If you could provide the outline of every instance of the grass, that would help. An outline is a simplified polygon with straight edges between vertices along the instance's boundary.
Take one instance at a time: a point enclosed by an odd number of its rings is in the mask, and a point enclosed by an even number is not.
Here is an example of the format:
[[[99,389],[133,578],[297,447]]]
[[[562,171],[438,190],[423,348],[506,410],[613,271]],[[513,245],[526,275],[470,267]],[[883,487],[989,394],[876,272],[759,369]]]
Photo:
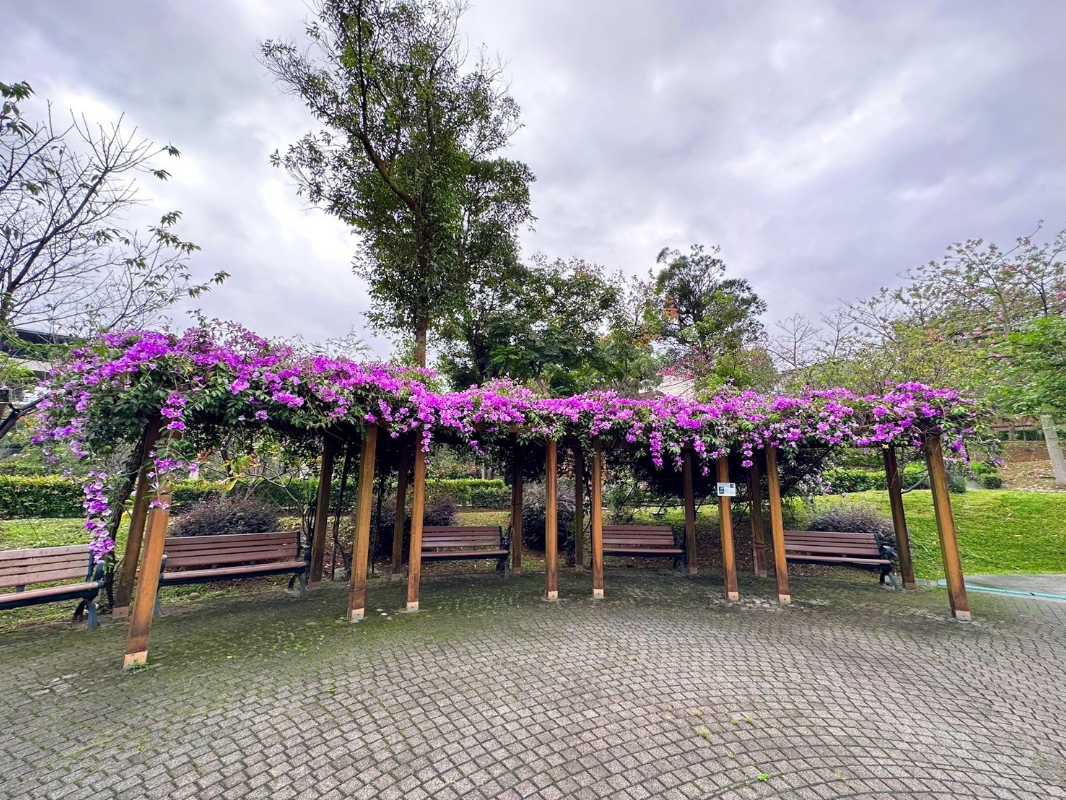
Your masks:
[[[976,490],[952,497],[964,569],[967,574],[1066,573],[1066,493],[1034,492],[1015,490]],[[81,519],[21,519],[0,521],[0,549],[36,548],[85,542],[86,538]],[[917,576],[934,581],[943,575],[936,527],[929,491],[914,491],[904,496]],[[841,504],[866,504],[889,516],[887,493],[880,490],[853,494],[816,498],[812,506],[797,500],[788,505],[785,525],[801,527],[812,513]],[[459,522],[469,525],[508,525],[508,512],[504,510],[460,511]],[[712,501],[701,506],[698,523],[701,540],[717,540],[717,507]],[[214,592],[211,586],[169,590],[179,602]],[[679,526],[683,524],[681,508],[671,508],[658,521]],[[735,512],[738,535],[742,535],[744,509],[741,505]],[[127,524],[122,525],[117,549],[122,552]],[[538,568],[534,555],[526,566],[530,570]]]
[[[1017,574],[1066,573],[1066,493],[1038,492],[1015,490],[973,490],[966,493],[951,496],[964,571],[968,574]],[[916,490],[905,495],[904,501],[917,577],[934,581],[944,576],[939,541],[930,492]],[[868,491],[853,494],[819,497],[811,504],[796,500],[786,505],[785,527],[803,527],[814,513],[841,504],[863,504],[871,506],[886,517],[890,515],[887,491]],[[717,537],[717,507],[711,502],[700,507],[698,531],[701,538]],[[678,526],[683,524],[682,509],[673,507],[655,521]],[[743,505],[735,510],[735,527],[740,537],[741,526],[747,524]]]
[[[1034,492],[1014,490],[975,490],[951,497],[964,570],[969,574],[1066,573],[1066,493]],[[929,491],[913,491],[904,496],[904,501],[916,571],[919,578],[936,579],[943,577],[937,529]],[[870,491],[851,495],[818,498],[817,508],[826,508],[843,503],[864,502],[889,515],[887,492]]]

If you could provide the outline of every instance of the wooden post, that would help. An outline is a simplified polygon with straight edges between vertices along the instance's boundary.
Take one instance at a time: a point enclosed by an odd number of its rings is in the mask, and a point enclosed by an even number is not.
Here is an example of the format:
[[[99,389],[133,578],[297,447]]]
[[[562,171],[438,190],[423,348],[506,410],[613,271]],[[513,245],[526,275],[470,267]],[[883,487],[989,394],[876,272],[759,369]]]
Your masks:
[[[409,611],[417,611],[419,607],[423,528],[426,492],[426,474],[425,453],[420,442],[416,447],[414,463],[413,489],[409,554],[407,600],[405,608]]]
[[[584,473],[584,453],[579,441],[575,444],[573,453],[574,459],[574,534],[575,538],[574,549],[575,566],[579,569],[584,569],[584,491],[583,479]]]
[[[972,618],[964,581],[955,525],[950,499],[947,474],[944,462],[941,442],[939,433],[927,433],[925,437],[925,451],[929,473],[935,516],[939,534],[950,604],[953,616],[960,621],[968,621]]]
[[[166,534],[169,521],[170,491],[168,486],[162,486],[147,517],[145,550],[139,577],[136,584],[136,594],[128,631],[126,652],[123,664],[124,669],[144,665],[147,661],[150,634],[159,586]]]
[[[886,480],[897,546],[901,578],[904,588],[913,589],[917,587],[902,494],[902,484],[894,447],[889,446],[883,449],[883,455],[886,473]]]
[[[347,619],[349,623],[359,622],[364,618],[367,598],[367,588],[371,514],[372,510],[376,451],[378,431],[377,425],[369,425],[364,429],[360,466],[360,482],[359,482],[352,554],[352,564]]]
[[[148,424],[141,446],[141,459],[139,467],[129,530],[124,553],[115,583],[114,595],[113,618],[127,618],[140,558],[144,533],[149,509],[151,489],[148,473],[152,468],[152,462],[149,457],[158,439],[161,428],[161,422],[156,420]]]
[[[752,535],[754,572],[757,577],[764,578],[768,576],[768,559],[767,546],[763,516],[761,485],[758,464],[753,455],[752,465],[748,470],[748,491],[750,503],[750,520]]]
[[[546,448],[545,509],[545,558],[546,580],[546,598],[549,602],[558,600],[558,488],[557,443],[549,439]]]
[[[523,482],[522,465],[517,448],[513,454],[514,460],[514,469],[512,483],[511,521],[511,535],[510,540],[512,573],[517,576],[522,574],[523,536]]]
[[[723,569],[726,596],[729,601],[738,601],[739,597],[736,568],[731,507],[731,499],[727,496],[719,496],[719,515]],[[719,482],[729,482],[728,459],[725,455],[717,460],[717,474]]]
[[[315,589],[320,585],[322,578],[325,548],[325,542],[330,512],[330,504],[333,473],[337,448],[337,441],[327,434],[324,438],[315,511],[310,558],[310,567],[308,581],[308,589]]]
[[[768,446],[765,450],[770,514],[773,549],[779,605],[789,605],[791,601],[787,561],[784,538],[783,515],[776,447]]]
[[[596,445],[594,449],[591,473],[591,494],[590,498],[593,594],[593,599],[602,599],[604,595],[603,517],[603,501],[604,459],[602,447]]]
[[[683,465],[683,481],[686,555],[687,571],[689,575],[697,575],[696,552],[696,513],[694,489],[693,458],[691,452],[686,452]]]
[[[408,482],[408,470],[405,458],[400,464],[397,479],[397,492],[395,510],[393,537],[391,571],[394,575],[400,572],[402,564],[402,547],[405,527],[406,507],[406,498]],[[421,438],[415,444],[417,450],[421,450]]]
[[[147,474],[151,466],[151,461],[147,459],[142,464],[139,471],[129,530],[124,553],[116,580],[114,594],[113,618],[127,618],[140,556],[151,496],[151,488]]]

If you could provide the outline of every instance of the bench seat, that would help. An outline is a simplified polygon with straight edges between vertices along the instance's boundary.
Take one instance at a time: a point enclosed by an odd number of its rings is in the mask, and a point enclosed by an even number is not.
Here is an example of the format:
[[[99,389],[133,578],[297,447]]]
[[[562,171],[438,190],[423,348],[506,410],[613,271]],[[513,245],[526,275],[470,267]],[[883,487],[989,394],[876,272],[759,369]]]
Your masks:
[[[671,558],[675,566],[686,561],[687,552],[678,540],[673,529],[669,526],[631,525],[608,525],[603,527],[603,555],[627,557]]]
[[[172,585],[184,582],[191,582],[209,578],[223,579],[272,574],[285,574],[304,569],[305,562],[297,560],[288,561],[195,570],[173,571],[163,573],[162,580]]]
[[[896,553],[890,545],[880,543],[874,533],[819,531],[799,531],[785,530],[784,535],[787,560],[797,562],[852,565],[879,569],[881,584],[893,573]]]
[[[88,544],[56,547],[0,551],[0,588],[15,588],[14,592],[0,593],[0,610],[10,609],[61,601],[80,600],[75,613],[75,619],[79,618],[83,608],[87,611],[89,629],[97,628],[96,599],[101,589],[109,589],[109,578],[102,563],[95,562]],[[26,589],[37,584],[59,584]]]
[[[425,526],[423,532],[421,556],[423,560],[441,561],[450,560],[467,560],[488,559],[497,561],[497,571],[504,572],[510,552],[509,541],[504,537],[500,526]]]
[[[300,555],[300,534],[295,530],[250,534],[226,534],[199,536],[166,537],[160,586],[171,586],[287,574],[299,577],[301,590],[306,589],[307,561]]]

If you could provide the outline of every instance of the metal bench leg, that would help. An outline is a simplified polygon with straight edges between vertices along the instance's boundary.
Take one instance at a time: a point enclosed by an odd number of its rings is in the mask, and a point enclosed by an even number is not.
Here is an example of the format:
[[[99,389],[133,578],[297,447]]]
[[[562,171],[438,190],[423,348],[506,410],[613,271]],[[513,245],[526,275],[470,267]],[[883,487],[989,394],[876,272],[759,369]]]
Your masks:
[[[497,560],[497,566],[496,570],[497,572],[506,576],[508,575],[508,560],[506,556]]]

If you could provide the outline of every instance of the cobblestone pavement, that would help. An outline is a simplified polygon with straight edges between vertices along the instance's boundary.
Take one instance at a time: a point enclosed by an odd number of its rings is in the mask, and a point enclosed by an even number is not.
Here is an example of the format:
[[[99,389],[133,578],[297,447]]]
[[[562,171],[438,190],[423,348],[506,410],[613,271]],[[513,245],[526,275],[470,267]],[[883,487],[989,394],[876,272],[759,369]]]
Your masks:
[[[718,579],[630,570],[608,572],[606,601],[592,602],[588,574],[564,574],[557,606],[541,602],[542,576],[503,579],[490,574],[426,580],[420,614],[398,614],[403,586],[372,582],[370,618],[356,627],[343,624],[344,587],[330,585],[301,600],[264,584],[171,610],[154,627],[150,667],[124,674],[119,670],[126,626],[108,622],[96,633],[54,626],[23,629],[0,639],[0,798],[526,798],[881,798],[1066,798],[1066,605],[974,594],[974,623],[950,622],[943,591],[885,592],[868,573],[794,581],[795,606],[779,610],[769,581],[742,583],[742,603],[726,605]]]

